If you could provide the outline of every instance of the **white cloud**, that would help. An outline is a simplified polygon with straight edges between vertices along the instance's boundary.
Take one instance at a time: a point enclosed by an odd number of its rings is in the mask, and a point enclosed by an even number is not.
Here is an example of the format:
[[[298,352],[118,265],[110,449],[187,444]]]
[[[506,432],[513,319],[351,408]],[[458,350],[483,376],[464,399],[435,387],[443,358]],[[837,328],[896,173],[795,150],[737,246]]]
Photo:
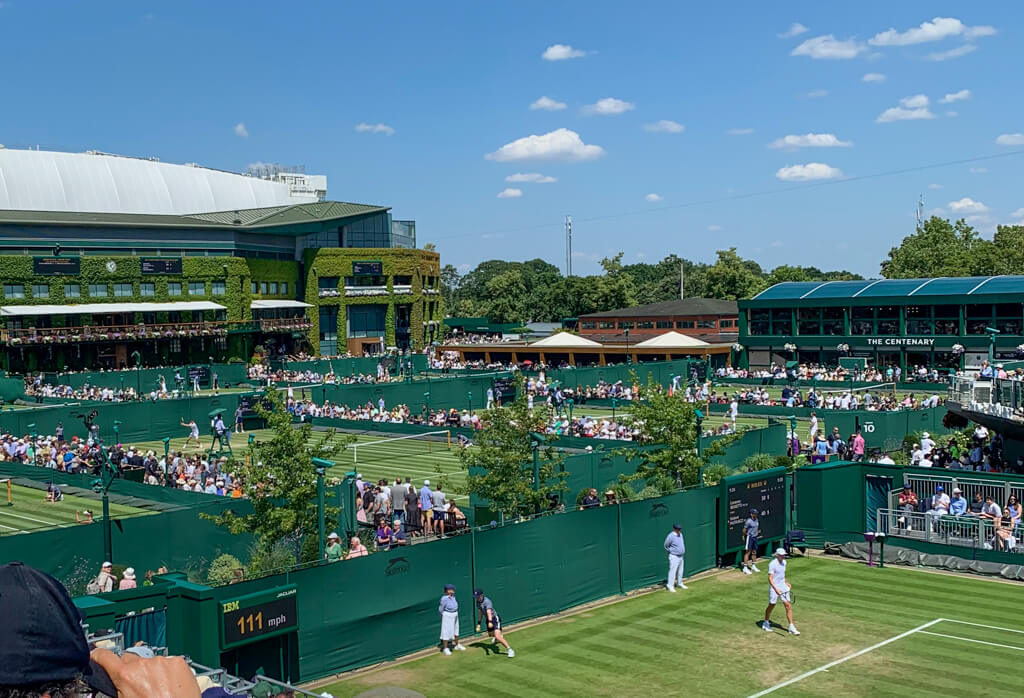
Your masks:
[[[900,99],[900,106],[887,109],[875,119],[877,123],[884,123],[905,120],[932,119],[937,117],[928,109],[929,98],[921,93]]]
[[[644,125],[644,130],[652,132],[665,133],[680,133],[685,130],[685,126],[677,122],[670,120],[660,120],[656,122]]]
[[[583,109],[584,114],[591,115],[617,115],[635,109],[635,104],[630,102],[611,97],[599,99],[595,104],[585,106]]]
[[[841,170],[822,163],[807,163],[794,165],[781,168],[777,171],[775,176],[780,179],[786,181],[804,181],[839,178],[843,176]]]
[[[852,59],[868,49],[864,44],[854,39],[839,40],[831,34],[807,39],[791,51],[791,56],[807,56],[813,59]]]
[[[646,201],[654,203],[662,201],[662,197],[655,193],[649,193],[644,197]]]
[[[806,96],[810,98],[818,98],[823,97],[828,95],[828,91],[824,89],[814,89],[816,90],[809,91]]]
[[[958,116],[958,111],[948,110],[945,112],[945,116],[950,118]]]
[[[517,198],[521,197],[523,193],[521,189],[515,188],[507,188],[497,194],[497,198]]]
[[[389,136],[395,134],[395,129],[388,125],[381,123],[371,124],[365,123],[360,123],[355,126],[355,131],[361,133],[370,133],[375,134],[382,133]]]
[[[976,214],[988,212],[989,208],[979,201],[976,201],[968,197],[965,197],[960,200],[949,202],[948,206],[953,212],[962,213],[970,213]]]
[[[504,181],[511,183],[552,183],[558,180],[554,177],[545,175],[538,173],[516,173],[506,177]]]
[[[722,230],[722,226],[720,225],[715,224],[707,226],[707,230],[710,232],[717,232]]]
[[[1024,208],[1020,208],[1009,214],[1011,218],[1018,224],[1024,224]]]
[[[996,138],[996,144],[1013,146],[1020,145],[1024,145],[1024,133],[1013,133],[1011,134],[1002,134]]]
[[[852,146],[852,142],[839,140],[834,134],[828,133],[819,134],[811,133],[800,135],[787,135],[777,139],[768,145],[769,148],[776,149],[792,149],[804,147],[847,147]]]
[[[601,157],[606,152],[600,146],[584,143],[577,132],[565,128],[561,128],[542,135],[530,135],[505,144],[496,151],[485,155],[486,159],[501,162],[508,162],[530,160],[586,161]]]
[[[948,93],[939,101],[943,104],[947,104],[963,100],[968,100],[971,96],[970,90],[964,89],[954,93]]]
[[[927,188],[931,190],[937,190],[943,188],[941,184],[934,183],[930,183]]]
[[[886,75],[879,73],[867,73],[860,79],[864,82],[869,83],[878,83],[886,81]]]
[[[969,169],[969,173],[974,174],[984,174],[988,172],[988,169],[984,167],[973,167]]]
[[[795,21],[786,32],[777,34],[778,37],[785,39],[794,37],[809,31],[807,27]]]
[[[749,135],[754,133],[754,128],[734,128],[727,131],[727,135],[739,136],[744,135]]]
[[[566,103],[558,101],[552,98],[546,96],[542,96],[530,104],[529,109],[534,110],[540,110],[555,111],[567,109]]]
[[[996,30],[990,26],[983,26],[969,27],[957,18],[936,17],[929,21],[922,22],[919,26],[900,32],[893,28],[875,35],[867,42],[873,46],[904,46],[942,40],[950,37],[963,36],[968,39],[995,34]]]
[[[926,60],[938,62],[953,59],[967,55],[975,51],[978,48],[972,44],[965,44],[958,47],[944,51],[931,53],[927,55]]]
[[[542,57],[544,60],[555,61],[571,59],[585,56],[587,52],[579,49],[574,48],[570,45],[555,44],[550,46],[543,52]]]
[[[244,122],[240,122],[234,126],[234,132],[236,136],[243,138],[248,138],[249,134],[245,125]]]

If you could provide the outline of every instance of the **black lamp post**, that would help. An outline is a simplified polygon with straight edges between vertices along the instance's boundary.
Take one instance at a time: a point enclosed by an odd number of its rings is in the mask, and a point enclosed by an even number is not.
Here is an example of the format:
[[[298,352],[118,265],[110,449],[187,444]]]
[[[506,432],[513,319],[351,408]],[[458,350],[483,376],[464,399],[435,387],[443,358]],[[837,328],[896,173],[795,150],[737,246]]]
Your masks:
[[[626,353],[626,364],[632,364],[629,348],[629,331],[628,327],[625,331]]]
[[[313,458],[312,460],[317,477],[317,500],[318,522],[318,556],[319,564],[323,564],[325,560],[325,502],[324,479],[327,468],[334,464],[330,461],[319,458]]]

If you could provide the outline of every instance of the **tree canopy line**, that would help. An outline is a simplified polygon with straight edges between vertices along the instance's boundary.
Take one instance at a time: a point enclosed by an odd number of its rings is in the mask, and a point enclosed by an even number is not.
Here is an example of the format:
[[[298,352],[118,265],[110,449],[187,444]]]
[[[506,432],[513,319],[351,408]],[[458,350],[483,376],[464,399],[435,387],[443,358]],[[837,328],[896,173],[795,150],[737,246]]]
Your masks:
[[[489,259],[462,276],[453,265],[445,265],[441,272],[447,315],[459,317],[486,317],[495,322],[558,322],[564,318],[680,298],[680,264],[684,271],[686,297],[704,297],[736,300],[750,297],[776,283],[792,281],[860,280],[861,276],[845,270],[825,271],[812,266],[782,265],[766,271],[754,260],[742,258],[733,247],[718,251],[714,264],[694,262],[673,254],[656,263],[623,263],[623,253],[601,260],[602,274],[565,277],[557,266],[540,259],[517,262]],[[930,217],[891,251],[881,265],[882,278],[908,278],[950,276],[972,276],[1024,273],[1024,225],[1000,225],[990,241],[965,221]]]

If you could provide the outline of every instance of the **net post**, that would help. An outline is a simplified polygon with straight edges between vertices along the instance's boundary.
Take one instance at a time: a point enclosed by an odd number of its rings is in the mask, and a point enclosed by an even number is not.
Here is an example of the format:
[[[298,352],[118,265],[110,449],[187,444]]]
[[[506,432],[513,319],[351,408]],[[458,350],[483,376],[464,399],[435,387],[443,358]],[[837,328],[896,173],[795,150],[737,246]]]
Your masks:
[[[447,449],[451,451],[451,432],[450,430],[446,430],[447,442]]]

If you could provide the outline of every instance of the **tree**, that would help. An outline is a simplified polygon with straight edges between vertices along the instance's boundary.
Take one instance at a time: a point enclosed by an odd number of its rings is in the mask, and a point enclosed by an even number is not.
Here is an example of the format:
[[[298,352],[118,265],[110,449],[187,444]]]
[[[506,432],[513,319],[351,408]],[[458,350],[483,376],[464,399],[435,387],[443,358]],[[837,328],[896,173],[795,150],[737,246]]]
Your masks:
[[[636,305],[635,285],[632,276],[624,270],[621,262],[624,252],[620,252],[613,257],[601,259],[601,265],[606,273],[598,279],[596,294],[596,304],[602,310],[611,310]]]
[[[881,263],[881,274],[887,279],[900,278],[950,277],[985,275],[994,273],[995,256],[993,243],[980,237],[979,233],[962,219],[952,223],[948,220],[934,216],[922,223],[914,233],[904,238],[900,245],[891,249],[887,259]]]
[[[286,546],[292,552],[292,561],[307,562],[316,559],[318,527],[317,512],[317,481],[312,458],[335,455],[353,441],[353,437],[339,437],[333,432],[326,432],[314,437],[311,424],[305,422],[297,428],[293,427],[291,414],[286,410],[279,391],[268,391],[264,398],[266,405],[257,403],[256,412],[265,418],[272,435],[252,447],[248,463],[231,458],[227,467],[242,484],[243,493],[252,503],[252,513],[240,515],[229,509],[216,516],[200,514],[235,534],[250,533],[256,537],[256,549],[265,553],[280,545]],[[338,507],[326,507],[325,516],[328,521],[338,519]]]
[[[627,479],[651,481],[669,477],[677,488],[699,484],[702,467],[708,465],[712,457],[721,455],[737,435],[718,438],[697,456],[698,431],[697,416],[698,404],[686,401],[679,392],[671,396],[651,379],[646,385],[640,385],[638,398],[633,401],[630,408],[635,423],[639,423],[642,434],[642,444],[648,448],[627,448],[616,450],[617,454],[625,456],[627,462],[639,461],[636,472]],[[634,384],[640,384],[634,371],[632,378]]]
[[[1020,274],[1024,267],[1024,225],[998,225],[993,238],[993,251],[994,263],[992,273],[997,274]]]
[[[546,418],[542,411],[533,414],[527,407],[524,382],[521,376],[517,378],[516,400],[501,407],[486,411],[483,416],[485,426],[476,434],[475,447],[461,450],[459,456],[462,465],[468,472],[468,490],[471,494],[489,501],[491,509],[510,517],[533,513],[546,507],[549,495],[560,495],[568,490],[564,482],[566,474],[560,471],[564,457],[549,445],[555,436],[545,434]],[[539,468],[539,486],[534,487],[533,460],[533,449],[535,442],[538,450]]]
[[[485,291],[487,298],[484,306],[488,319],[501,323],[521,323],[526,320],[527,304],[526,306],[527,287],[524,281],[522,272],[517,269],[512,269],[492,278],[486,284]]]
[[[758,265],[750,260],[745,260],[738,255],[735,246],[726,250],[718,250],[716,262],[706,270],[706,292],[708,297],[733,300],[751,297],[765,288],[767,284],[763,272]]]

